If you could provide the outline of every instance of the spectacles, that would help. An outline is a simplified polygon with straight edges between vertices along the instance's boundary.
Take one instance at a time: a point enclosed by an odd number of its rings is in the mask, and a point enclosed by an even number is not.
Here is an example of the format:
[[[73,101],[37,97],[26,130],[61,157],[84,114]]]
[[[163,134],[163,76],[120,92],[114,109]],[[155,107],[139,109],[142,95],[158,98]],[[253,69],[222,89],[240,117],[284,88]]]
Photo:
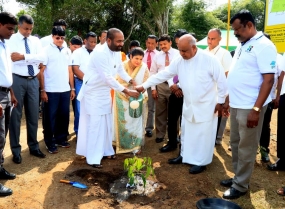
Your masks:
[[[56,40],[61,40],[59,39],[63,40],[66,38],[63,36],[59,36],[61,37],[55,37]]]

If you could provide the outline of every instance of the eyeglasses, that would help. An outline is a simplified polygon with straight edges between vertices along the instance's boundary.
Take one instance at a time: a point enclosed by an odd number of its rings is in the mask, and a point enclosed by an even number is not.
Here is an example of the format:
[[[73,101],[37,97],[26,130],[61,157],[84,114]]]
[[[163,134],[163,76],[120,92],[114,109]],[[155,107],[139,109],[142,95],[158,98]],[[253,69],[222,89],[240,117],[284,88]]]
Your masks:
[[[59,36],[61,37],[55,37],[56,40],[61,40],[59,39],[63,40],[66,38],[63,36]]]

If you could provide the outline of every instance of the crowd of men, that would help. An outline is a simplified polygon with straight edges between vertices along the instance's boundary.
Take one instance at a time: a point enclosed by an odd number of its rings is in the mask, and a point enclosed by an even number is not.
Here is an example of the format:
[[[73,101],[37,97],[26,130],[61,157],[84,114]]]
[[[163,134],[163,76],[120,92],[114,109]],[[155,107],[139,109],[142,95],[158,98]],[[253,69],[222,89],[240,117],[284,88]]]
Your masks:
[[[162,143],[168,135],[168,142],[160,148],[160,152],[169,152],[177,149],[180,140],[179,152],[177,157],[169,159],[168,163],[173,164],[186,163],[190,165],[190,174],[202,173],[212,161],[215,144],[220,146],[228,118],[230,118],[230,146],[235,177],[219,182],[224,186],[230,188],[223,193],[223,198],[230,199],[238,198],[248,191],[250,178],[252,174],[256,157],[256,152],[259,146],[262,161],[269,162],[270,121],[273,108],[278,108],[277,153],[279,160],[275,163],[267,166],[268,170],[285,170],[285,159],[282,152],[284,131],[281,127],[285,104],[283,82],[285,66],[285,57],[277,54],[276,48],[266,33],[256,31],[254,19],[249,11],[243,10],[233,16],[230,23],[240,44],[236,49],[233,58],[230,52],[220,46],[221,31],[215,28],[208,31],[208,48],[204,50],[197,48],[195,34],[179,29],[173,37],[178,49],[172,48],[172,38],[166,34],[159,37],[150,34],[146,40],[146,48],[143,60],[149,68],[150,78],[144,83],[138,86],[122,67],[121,51],[124,44],[124,33],[115,27],[101,32],[97,45],[97,35],[93,32],[87,33],[83,40],[78,36],[74,36],[67,47],[65,40],[67,23],[63,20],[55,21],[50,35],[40,39],[31,35],[35,23],[30,15],[23,15],[17,20],[12,14],[4,12],[0,13],[0,162],[0,179],[15,179],[16,175],[5,170],[3,166],[3,153],[6,136],[9,130],[10,146],[15,164],[22,163],[20,139],[20,130],[23,107],[26,119],[27,141],[31,156],[42,158],[47,157],[39,148],[37,137],[39,106],[41,104],[44,139],[48,153],[54,154],[58,153],[58,147],[69,148],[68,131],[71,99],[75,116],[74,129],[77,139],[76,153],[85,156],[88,164],[95,168],[102,168],[101,161],[103,157],[114,157],[115,153],[112,144],[113,137],[112,106],[111,89],[122,92],[131,97],[139,97],[139,92],[148,91],[148,107],[145,136],[152,137],[155,128],[156,143]],[[117,74],[128,83],[133,85],[135,89],[129,89],[121,85],[116,79]],[[0,183],[0,196],[11,195],[13,191]],[[140,42],[135,40],[130,43],[130,49],[140,46]],[[284,187],[277,192],[284,196]],[[13,34],[17,24],[18,32]]]

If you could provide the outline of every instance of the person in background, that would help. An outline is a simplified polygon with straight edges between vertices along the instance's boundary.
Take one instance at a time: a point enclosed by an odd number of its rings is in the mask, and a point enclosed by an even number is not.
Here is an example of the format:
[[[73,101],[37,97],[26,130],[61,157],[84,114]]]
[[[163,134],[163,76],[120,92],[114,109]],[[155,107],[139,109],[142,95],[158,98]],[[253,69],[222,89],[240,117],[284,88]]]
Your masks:
[[[130,59],[130,54],[131,50],[137,47],[140,47],[140,42],[137,40],[132,40],[129,45],[129,50],[127,54],[128,59]]]
[[[107,31],[108,30],[105,30],[101,31],[101,32],[99,36],[99,43],[96,45],[95,50],[96,50],[102,47],[106,41]]]
[[[72,53],[77,49],[81,48],[83,44],[83,41],[81,37],[77,35],[75,36],[74,36],[70,39],[69,46],[70,49]]]

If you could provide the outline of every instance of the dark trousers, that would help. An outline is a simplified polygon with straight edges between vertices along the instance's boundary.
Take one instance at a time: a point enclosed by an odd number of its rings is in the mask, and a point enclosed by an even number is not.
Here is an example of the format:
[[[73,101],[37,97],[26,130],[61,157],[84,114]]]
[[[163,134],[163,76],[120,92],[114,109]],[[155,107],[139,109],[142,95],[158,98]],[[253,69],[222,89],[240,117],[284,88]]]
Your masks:
[[[168,145],[176,147],[177,145],[177,128],[178,120],[182,113],[183,101],[183,97],[179,98],[174,94],[171,94],[169,98],[168,107],[168,139],[169,137]]]
[[[270,134],[271,128],[270,130],[270,125],[272,113],[274,105],[272,102],[268,104],[264,117],[262,129],[260,140],[260,146],[264,147],[265,148],[267,153],[269,153]]]
[[[284,128],[285,120],[285,94],[284,94],[280,96],[279,106],[278,110],[277,123],[277,157],[281,159],[283,159],[282,160],[285,166],[284,159],[285,161],[285,126]]]
[[[10,102],[9,93],[7,92],[0,91],[0,103],[2,107],[2,111],[3,115],[1,116],[0,117],[0,170],[4,161],[3,152],[5,146],[6,140],[6,138],[5,140],[7,134],[9,121],[10,115]]]
[[[47,146],[53,146],[57,143],[61,143],[65,141],[67,141],[68,132],[70,104],[70,91],[66,91],[68,92],[55,93],[47,92],[48,100],[48,102],[43,103],[43,115],[44,135],[44,139]]]

